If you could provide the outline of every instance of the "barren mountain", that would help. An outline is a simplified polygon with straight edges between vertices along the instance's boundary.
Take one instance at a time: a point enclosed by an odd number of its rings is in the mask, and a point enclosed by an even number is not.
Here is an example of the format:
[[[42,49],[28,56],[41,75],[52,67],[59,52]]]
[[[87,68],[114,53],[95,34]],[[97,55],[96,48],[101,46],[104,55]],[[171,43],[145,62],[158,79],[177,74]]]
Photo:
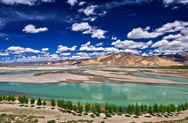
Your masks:
[[[164,55],[158,56],[162,58],[163,58],[177,62],[182,63],[180,64],[188,65],[188,52],[186,52],[179,54],[174,54]]]
[[[48,62],[49,65],[84,65],[109,66],[171,66],[184,65],[188,63],[188,53],[184,53],[175,55],[171,55],[155,56],[138,56],[132,53],[128,53],[122,52],[123,53],[119,53],[111,54],[95,58],[80,60],[71,60],[52,62]]]

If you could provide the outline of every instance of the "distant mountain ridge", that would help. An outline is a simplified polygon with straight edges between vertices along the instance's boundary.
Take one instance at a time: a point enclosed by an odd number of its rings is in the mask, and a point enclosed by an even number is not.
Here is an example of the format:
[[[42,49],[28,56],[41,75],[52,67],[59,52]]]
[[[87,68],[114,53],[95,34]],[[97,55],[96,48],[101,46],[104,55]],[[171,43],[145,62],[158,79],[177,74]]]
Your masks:
[[[180,54],[168,55],[150,56],[138,56],[132,53],[128,53],[123,52],[119,53],[111,54],[94,58],[78,60],[70,60],[51,62],[46,63],[49,65],[87,65],[104,66],[173,66],[184,65],[188,65],[188,54],[187,52]]]

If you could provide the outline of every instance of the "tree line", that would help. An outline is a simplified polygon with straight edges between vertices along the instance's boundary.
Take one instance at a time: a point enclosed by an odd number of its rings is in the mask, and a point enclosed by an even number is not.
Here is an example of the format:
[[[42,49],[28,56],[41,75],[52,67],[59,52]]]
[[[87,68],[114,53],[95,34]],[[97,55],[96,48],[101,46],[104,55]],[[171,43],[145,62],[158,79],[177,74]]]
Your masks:
[[[152,115],[156,113],[165,114],[163,113],[168,113],[168,114],[176,112],[180,113],[180,112],[188,109],[188,104],[187,102],[179,104],[180,105],[176,106],[173,104],[169,104],[167,105],[154,103],[153,105],[149,105],[143,104],[139,105],[138,103],[134,104],[136,105],[130,104],[126,107],[121,106],[117,106],[113,104],[110,104],[106,103],[103,110],[101,109],[101,105],[97,103],[93,104],[85,103],[84,105],[79,102],[76,104],[69,100],[65,101],[64,99],[60,99],[56,102],[53,97],[51,100],[51,106],[54,107],[57,105],[58,107],[63,109],[66,110],[73,111],[77,112],[81,114],[84,112],[87,114],[87,113],[91,112],[96,115],[100,115],[101,112],[105,113],[106,117],[108,117],[114,114],[120,114],[129,113],[127,114],[132,115],[134,114],[138,116],[144,113],[148,113]],[[46,105],[46,101],[41,99],[40,96],[37,100],[34,98],[29,98],[25,96],[18,96],[17,100],[13,95],[0,95],[0,101],[10,101],[14,102],[14,101],[18,100],[20,104],[29,104],[34,105],[36,102],[36,105],[41,106],[41,105],[45,106]]]

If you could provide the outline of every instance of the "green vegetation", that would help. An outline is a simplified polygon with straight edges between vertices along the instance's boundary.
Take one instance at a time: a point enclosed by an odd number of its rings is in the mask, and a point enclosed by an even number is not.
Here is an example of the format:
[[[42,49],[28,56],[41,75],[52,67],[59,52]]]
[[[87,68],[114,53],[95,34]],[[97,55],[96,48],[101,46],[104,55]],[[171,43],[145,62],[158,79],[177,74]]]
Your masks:
[[[148,106],[144,104],[139,105],[137,102],[136,105],[130,104],[126,107],[120,106],[118,106],[111,104],[106,103],[106,104],[103,110],[101,109],[101,105],[97,103],[93,104],[86,103],[84,106],[79,101],[77,104],[73,104],[73,102],[69,100],[65,101],[64,99],[59,99],[57,102],[57,106],[62,109],[70,111],[72,110],[81,114],[84,112],[87,114],[87,113],[91,112],[99,117],[101,112],[106,113],[104,114],[108,117],[114,114],[120,114],[127,113],[131,115],[134,114],[138,116],[142,114],[143,113],[149,113],[150,115],[161,114],[167,113],[170,114],[176,112],[180,113],[180,112],[188,109],[188,104],[187,102],[179,104],[180,105],[176,106],[173,104],[168,104],[168,105],[153,103],[155,104],[151,105]],[[22,104],[27,104],[29,103],[33,105],[35,102],[35,98],[31,98],[30,101],[29,101],[28,97],[24,96],[19,96],[18,99],[19,103]],[[3,101],[13,102],[17,99],[12,95],[0,95],[0,101],[5,102]],[[44,106],[46,105],[46,101],[44,100],[42,101],[40,97],[39,97],[36,104],[39,106],[43,105]],[[51,100],[51,106],[54,107],[56,106],[56,102],[53,97]]]
[[[37,101],[37,105],[40,106],[42,105],[42,102],[40,96]]]
[[[57,106],[56,105],[54,98],[52,98],[51,102],[51,106],[53,107]]]

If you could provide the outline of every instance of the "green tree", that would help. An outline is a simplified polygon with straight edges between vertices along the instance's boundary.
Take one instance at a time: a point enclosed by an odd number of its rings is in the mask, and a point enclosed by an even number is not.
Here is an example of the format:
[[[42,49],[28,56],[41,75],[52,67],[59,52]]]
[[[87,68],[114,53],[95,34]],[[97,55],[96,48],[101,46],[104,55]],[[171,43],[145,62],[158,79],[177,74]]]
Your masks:
[[[2,95],[0,95],[0,101],[4,100],[3,99]]]
[[[100,114],[101,112],[101,105],[99,104],[97,104],[96,108],[97,114]]]
[[[86,103],[85,106],[85,111],[88,113],[91,109],[91,105],[88,103]]]
[[[167,105],[166,108],[167,113],[171,113],[172,112],[171,107],[170,105]]]
[[[153,107],[153,111],[154,113],[158,113],[159,111],[158,112],[159,108],[158,110],[158,104],[156,103],[154,103]]]
[[[159,107],[159,112],[161,113],[165,113],[165,110],[163,104],[160,104]]]
[[[115,105],[113,105],[113,111],[116,112],[117,112],[117,106]]]
[[[42,105],[45,106],[46,105],[46,101],[44,99]]]
[[[186,109],[183,103],[181,105],[182,110],[184,111]]]
[[[180,113],[182,109],[181,105],[179,104],[177,108],[177,112]]]
[[[91,107],[91,112],[94,114],[96,114],[96,108],[93,104]]]
[[[79,113],[82,113],[83,111],[83,105],[81,104],[79,104],[78,109]]]
[[[124,107],[123,106],[119,106],[119,112],[122,114],[124,111]]]
[[[147,112],[147,105],[145,103],[144,108],[144,112]]]
[[[11,96],[11,100],[13,103],[16,99],[14,96]]]
[[[69,101],[68,99],[67,104],[67,109],[72,110],[72,101]]]
[[[176,112],[176,110],[177,110],[175,105],[174,104],[170,104],[171,110],[172,112]]]
[[[31,98],[30,100],[30,104],[32,104],[32,106],[35,102],[35,98]]]
[[[152,115],[153,113],[153,109],[151,105],[148,107],[148,108],[147,112]]]
[[[137,116],[140,115],[141,111],[141,107],[136,103],[135,109],[135,113]]]
[[[52,98],[51,101],[51,106],[53,107],[57,106],[56,105],[54,98]]]
[[[26,97],[24,97],[24,103],[27,104],[28,104],[28,98]]]
[[[8,101],[11,101],[11,95],[8,96]]]
[[[114,113],[113,108],[113,104],[112,104],[108,106],[108,111],[111,115],[112,114]]]
[[[42,105],[42,102],[40,96],[37,101],[37,105],[40,106]]]
[[[186,101],[184,104],[185,109],[188,109],[188,103]]]
[[[109,117],[109,113],[107,109],[105,112],[105,116],[108,117]]]
[[[65,100],[63,104],[63,109],[67,110],[65,109],[67,109],[67,104]]]
[[[105,108],[105,110],[108,110],[109,106],[108,103],[106,103]]]
[[[77,105],[73,105],[72,109],[73,107],[73,111],[77,112],[78,108],[77,109]]]
[[[134,105],[130,104],[129,104],[127,108],[127,113],[131,115],[133,114],[134,110],[133,106],[134,108]]]

